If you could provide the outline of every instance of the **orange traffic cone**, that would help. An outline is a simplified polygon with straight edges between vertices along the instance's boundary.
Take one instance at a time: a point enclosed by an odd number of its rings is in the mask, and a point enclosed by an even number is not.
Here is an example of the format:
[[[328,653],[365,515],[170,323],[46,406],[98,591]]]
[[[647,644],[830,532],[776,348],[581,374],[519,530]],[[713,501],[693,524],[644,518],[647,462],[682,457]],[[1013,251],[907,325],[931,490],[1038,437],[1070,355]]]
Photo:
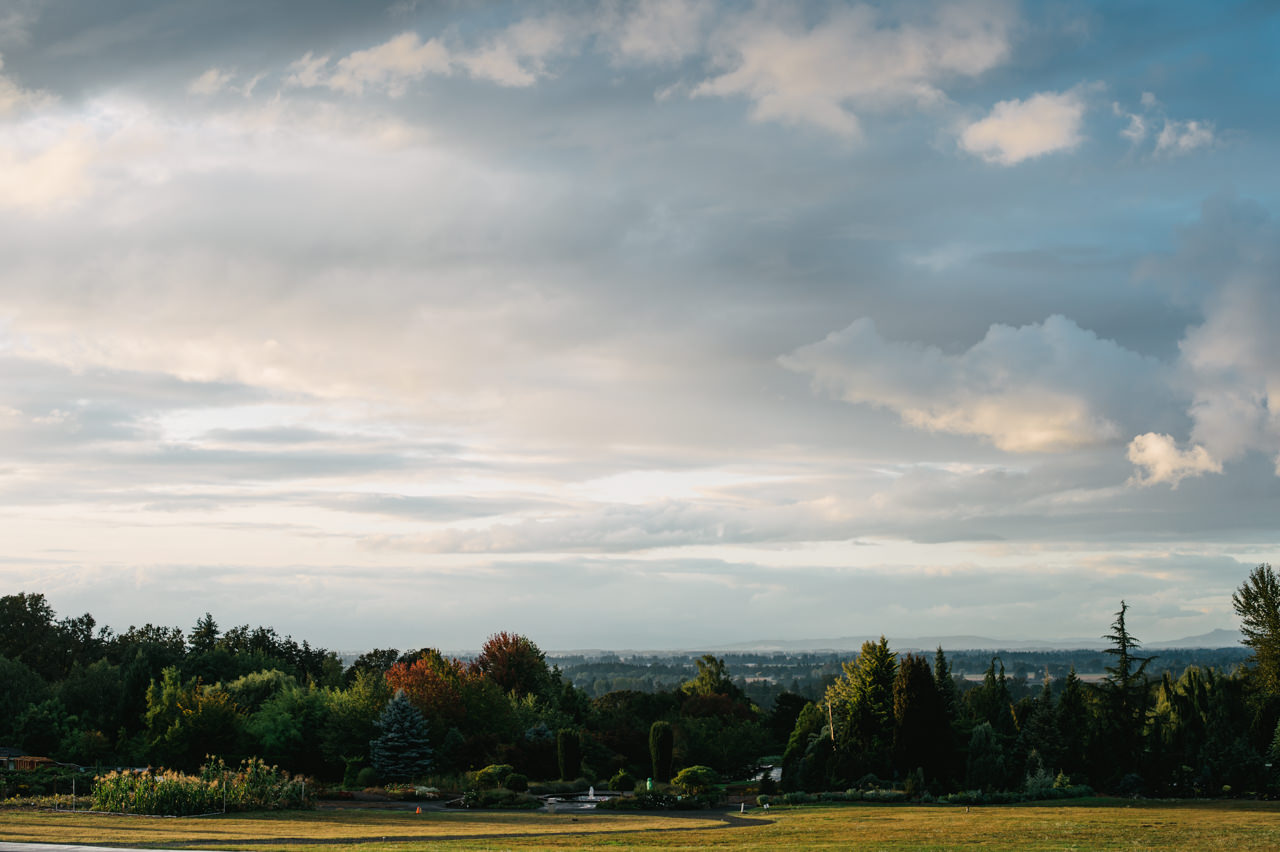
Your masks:
[[[418,808],[417,806],[415,813],[417,814],[421,814],[422,810],[420,806]]]

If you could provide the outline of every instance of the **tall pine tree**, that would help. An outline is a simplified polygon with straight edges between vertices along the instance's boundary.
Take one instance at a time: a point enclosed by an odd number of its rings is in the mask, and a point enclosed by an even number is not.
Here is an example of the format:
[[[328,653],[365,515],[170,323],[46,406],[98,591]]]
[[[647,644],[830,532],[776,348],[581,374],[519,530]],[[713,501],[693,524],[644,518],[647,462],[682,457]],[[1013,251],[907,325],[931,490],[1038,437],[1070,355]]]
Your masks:
[[[428,742],[429,733],[427,723],[422,715],[411,703],[403,690],[397,690],[378,720],[379,736],[370,742],[370,756],[374,767],[381,776],[389,780],[409,780],[427,773],[432,765],[432,750]]]

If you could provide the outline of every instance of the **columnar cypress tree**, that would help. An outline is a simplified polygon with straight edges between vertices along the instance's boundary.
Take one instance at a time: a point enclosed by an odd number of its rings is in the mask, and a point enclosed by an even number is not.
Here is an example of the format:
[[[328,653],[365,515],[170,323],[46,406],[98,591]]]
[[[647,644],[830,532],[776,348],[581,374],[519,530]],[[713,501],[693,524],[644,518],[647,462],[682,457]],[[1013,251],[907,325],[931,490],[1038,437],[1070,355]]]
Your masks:
[[[398,690],[388,703],[377,723],[380,735],[370,742],[370,755],[374,768],[385,778],[392,780],[408,780],[426,773],[432,767],[432,750],[428,743],[428,726],[423,716],[411,703],[403,690]]]
[[[582,756],[580,733],[575,729],[561,729],[557,734],[557,757],[561,780],[571,780],[580,776]]]
[[[674,745],[674,733],[670,723],[663,721],[656,721],[651,726],[649,736],[649,744],[653,775],[654,780],[664,784],[671,779]]]

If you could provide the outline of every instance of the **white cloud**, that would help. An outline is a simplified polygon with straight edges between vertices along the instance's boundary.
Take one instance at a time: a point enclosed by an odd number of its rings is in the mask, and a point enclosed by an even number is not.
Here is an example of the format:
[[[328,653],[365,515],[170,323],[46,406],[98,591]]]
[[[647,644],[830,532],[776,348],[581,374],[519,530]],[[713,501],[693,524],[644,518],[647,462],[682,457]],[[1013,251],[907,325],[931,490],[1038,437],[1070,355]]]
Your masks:
[[[988,116],[968,126],[961,134],[959,142],[961,148],[990,162],[1008,166],[1055,152],[1073,150],[1083,141],[1081,129],[1086,106],[1082,91],[1078,88],[1060,93],[1038,93],[1025,100],[1010,100],[997,103]]]
[[[1199,301],[1204,321],[1188,330],[1179,345],[1179,382],[1187,388],[1192,401],[1186,412],[1193,424],[1190,435],[1191,450],[1176,454],[1172,437],[1164,436],[1155,444],[1149,435],[1144,456],[1158,465],[1146,479],[1153,481],[1172,481],[1214,470],[1254,452],[1274,456],[1280,476],[1280,336],[1275,333],[1280,323],[1280,230],[1257,204],[1218,197],[1205,203],[1201,221],[1183,232],[1178,250],[1170,257],[1149,263],[1144,273],[1182,290],[1183,298]]]
[[[1164,112],[1163,106],[1153,93],[1144,91],[1139,112],[1129,113],[1118,103],[1113,104],[1113,111],[1116,115],[1128,119],[1128,125],[1119,132],[1135,148],[1149,138],[1155,126],[1160,126],[1160,131],[1155,136],[1154,154],[1172,157],[1191,153],[1200,149],[1214,147],[1219,141],[1213,122],[1198,120],[1171,120]]]
[[[362,94],[366,87],[380,88],[393,97],[403,94],[409,83],[420,79],[429,73],[450,74],[450,52],[437,37],[424,42],[415,32],[404,32],[379,45],[368,49],[356,51],[338,60],[335,70],[323,83],[333,89],[353,94]],[[315,60],[309,54],[298,61],[301,65],[296,76],[299,80],[320,79]]]
[[[1178,449],[1176,442],[1169,434],[1147,433],[1136,436],[1130,443],[1127,454],[1128,460],[1145,471],[1134,476],[1131,481],[1139,485],[1147,486],[1159,483],[1168,483],[1176,488],[1183,479],[1208,473],[1221,473],[1222,463],[1214,459],[1203,446],[1196,445],[1183,450]]]
[[[860,134],[858,111],[905,104],[928,105],[945,100],[940,86],[950,78],[977,75],[1002,62],[1009,53],[1008,32],[1012,20],[1002,5],[969,4],[941,8],[929,22],[884,24],[875,9],[862,5],[838,9],[822,22],[810,27],[791,9],[756,10],[712,35],[714,62],[722,70],[693,88],[693,96],[743,96],[754,102],[753,117],[758,120],[810,125],[848,139]]]
[[[303,56],[288,66],[290,73],[285,80],[286,85],[308,88],[324,86],[326,78],[326,70],[331,58],[329,55],[317,56],[309,51]]]
[[[234,76],[231,72],[214,67],[208,69],[189,84],[187,89],[190,94],[209,95],[215,94],[225,89]]]
[[[546,63],[577,45],[588,31],[587,24],[563,17],[548,16],[524,18],[494,34],[475,47],[446,42],[442,37],[424,39],[413,31],[403,32],[376,46],[353,52],[337,60],[330,70],[330,56],[318,57],[309,52],[291,64],[286,84],[302,87],[326,86],[336,91],[359,95],[368,90],[381,90],[393,97],[403,96],[409,85],[431,74],[445,76],[460,72],[507,87],[527,87],[550,74]]]
[[[1083,329],[1062,316],[1051,316],[1043,323],[1016,328],[993,324],[984,339],[959,355],[949,355],[934,347],[884,341],[870,319],[861,319],[821,341],[801,348],[781,359],[784,367],[813,376],[813,384],[848,402],[874,405],[897,413],[905,423],[921,429],[981,437],[1009,452],[1056,452],[1112,442],[1123,434],[1122,424],[1135,420],[1135,409],[1146,405],[1138,399],[1159,392],[1161,369],[1157,363]]]
[[[526,18],[499,32],[475,50],[458,52],[456,60],[471,76],[509,87],[525,87],[548,75],[547,61],[564,53],[571,44],[576,44],[584,29],[570,19],[557,17]]]
[[[1156,141],[1156,154],[1179,155],[1189,153],[1198,149],[1213,146],[1216,141],[1215,130],[1212,123],[1195,121],[1175,121],[1167,119]]]

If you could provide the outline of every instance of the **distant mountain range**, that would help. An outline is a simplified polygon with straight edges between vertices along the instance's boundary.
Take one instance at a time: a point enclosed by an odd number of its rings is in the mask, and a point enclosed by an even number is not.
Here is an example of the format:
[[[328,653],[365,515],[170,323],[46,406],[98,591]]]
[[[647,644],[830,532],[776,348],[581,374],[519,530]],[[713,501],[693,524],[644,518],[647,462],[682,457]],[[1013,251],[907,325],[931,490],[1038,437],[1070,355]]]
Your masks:
[[[890,645],[896,651],[933,650],[940,646],[947,650],[1004,650],[1013,651],[1099,649],[1108,647],[1108,642],[1100,637],[1053,639],[1000,639],[970,635],[923,637],[887,637]],[[747,653],[754,652],[857,651],[865,641],[877,641],[879,635],[815,639],[783,640],[762,640],[721,645],[705,649],[711,651]],[[1166,641],[1143,642],[1142,647],[1152,649],[1189,648],[1224,648],[1240,645],[1242,637],[1238,630],[1217,629],[1208,633]]]

